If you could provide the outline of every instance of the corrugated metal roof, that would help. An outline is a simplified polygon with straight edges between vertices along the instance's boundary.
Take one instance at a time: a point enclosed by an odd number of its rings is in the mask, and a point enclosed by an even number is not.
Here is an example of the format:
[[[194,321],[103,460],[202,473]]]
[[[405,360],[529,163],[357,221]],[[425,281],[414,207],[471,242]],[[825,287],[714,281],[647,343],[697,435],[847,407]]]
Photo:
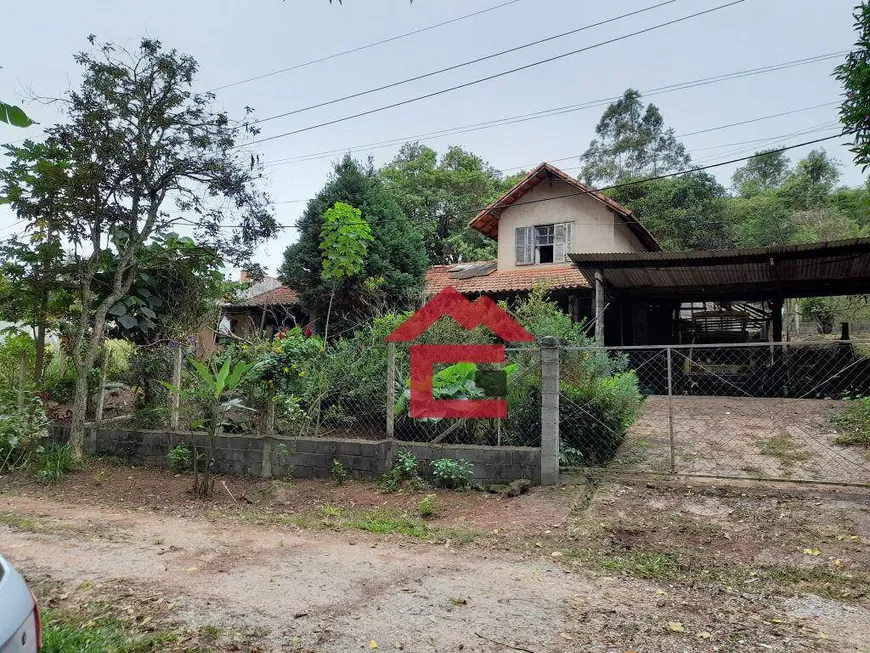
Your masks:
[[[612,288],[626,293],[662,297],[698,297],[728,296],[734,298],[771,296],[794,297],[863,293],[870,292],[870,238],[740,250],[713,250],[669,253],[659,252],[644,252],[625,254],[571,254],[570,258],[589,280],[594,280],[595,270],[600,270],[607,284]]]

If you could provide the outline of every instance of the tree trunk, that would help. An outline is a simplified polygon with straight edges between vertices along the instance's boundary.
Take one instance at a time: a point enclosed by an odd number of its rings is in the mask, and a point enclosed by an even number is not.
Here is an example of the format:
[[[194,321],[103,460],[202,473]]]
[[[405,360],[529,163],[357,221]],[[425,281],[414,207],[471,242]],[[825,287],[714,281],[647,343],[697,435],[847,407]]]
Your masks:
[[[37,385],[41,384],[43,374],[46,331],[44,321],[42,318],[37,326],[37,330],[35,342],[34,380]]]
[[[336,286],[334,282],[330,296],[327,313],[324,334],[324,347],[327,343],[329,324]]]
[[[87,370],[77,374],[73,407],[72,414],[72,419],[69,443],[73,450],[74,454],[77,459],[81,459],[84,454],[83,445],[88,393]]]

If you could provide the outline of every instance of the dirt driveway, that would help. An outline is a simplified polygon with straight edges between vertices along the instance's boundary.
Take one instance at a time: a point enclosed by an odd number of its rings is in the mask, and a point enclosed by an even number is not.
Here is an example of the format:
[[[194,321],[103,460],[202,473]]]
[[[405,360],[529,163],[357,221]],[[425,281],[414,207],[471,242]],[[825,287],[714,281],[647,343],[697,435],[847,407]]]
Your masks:
[[[870,563],[870,503],[867,496],[791,494],[787,492],[611,484],[595,488],[579,485],[505,499],[476,494],[443,494],[441,523],[421,532],[384,520],[409,536],[369,532],[375,523],[350,520],[355,506],[413,504],[419,496],[384,495],[365,483],[342,488],[307,481],[287,488],[289,505],[238,509],[228,495],[241,496],[252,481],[227,477],[228,491],[208,511],[173,494],[183,480],[157,470],[138,470],[100,463],[54,488],[0,482],[0,548],[40,589],[46,603],[60,607],[102,601],[128,611],[137,622],[171,623],[216,633],[216,651],[288,651],[325,653],[370,650],[510,652],[699,653],[718,651],[781,651],[870,652],[870,602],[867,595]]]

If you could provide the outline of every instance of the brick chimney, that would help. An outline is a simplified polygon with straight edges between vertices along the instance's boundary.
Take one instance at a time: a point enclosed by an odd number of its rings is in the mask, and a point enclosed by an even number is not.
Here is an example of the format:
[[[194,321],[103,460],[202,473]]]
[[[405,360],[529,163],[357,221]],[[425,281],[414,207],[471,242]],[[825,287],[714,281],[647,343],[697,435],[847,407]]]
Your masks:
[[[244,283],[250,280],[248,270],[244,269],[241,269],[240,274],[240,282]]]

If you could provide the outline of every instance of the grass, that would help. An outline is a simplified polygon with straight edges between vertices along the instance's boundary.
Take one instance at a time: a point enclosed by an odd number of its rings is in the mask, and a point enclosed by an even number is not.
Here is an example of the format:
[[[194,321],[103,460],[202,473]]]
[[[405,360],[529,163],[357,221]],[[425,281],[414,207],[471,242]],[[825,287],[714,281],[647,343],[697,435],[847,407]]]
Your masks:
[[[307,530],[356,530],[376,534],[402,535],[418,539],[444,541],[449,540],[464,543],[472,542],[477,537],[476,533],[451,528],[433,527],[420,517],[413,517],[403,511],[383,508],[376,508],[358,511],[344,509],[329,505],[325,505],[312,512],[301,513],[274,517],[260,513],[252,516],[254,521],[290,525]]]
[[[768,589],[777,593],[808,592],[827,598],[850,601],[859,599],[866,595],[870,586],[870,574],[863,572],[851,572],[836,570],[823,566],[764,565],[754,566],[736,564],[732,565],[693,560],[691,556],[680,556],[670,553],[650,551],[631,551],[616,553],[608,553],[587,549],[576,549],[570,552],[570,557],[589,569],[615,575],[631,576],[643,580],[663,582],[676,582],[709,583],[727,587],[742,587],[748,582],[761,581],[768,583]]]
[[[0,525],[4,525],[20,531],[36,532],[38,529],[36,520],[32,518],[26,517],[10,512],[2,512],[0,515]]]
[[[49,609],[43,612],[43,636],[44,646],[41,653],[148,653],[164,651],[177,641],[177,636],[159,631],[144,633],[140,632],[128,623],[114,618],[89,616],[73,616]],[[190,653],[205,649],[185,649]]]
[[[845,409],[832,418],[833,422],[845,430],[834,439],[835,443],[848,446],[857,446],[870,447],[870,399],[864,398],[853,402]]]
[[[790,469],[796,463],[810,459],[811,454],[800,446],[791,436],[784,432],[760,442],[759,453],[778,459],[784,470]]]

